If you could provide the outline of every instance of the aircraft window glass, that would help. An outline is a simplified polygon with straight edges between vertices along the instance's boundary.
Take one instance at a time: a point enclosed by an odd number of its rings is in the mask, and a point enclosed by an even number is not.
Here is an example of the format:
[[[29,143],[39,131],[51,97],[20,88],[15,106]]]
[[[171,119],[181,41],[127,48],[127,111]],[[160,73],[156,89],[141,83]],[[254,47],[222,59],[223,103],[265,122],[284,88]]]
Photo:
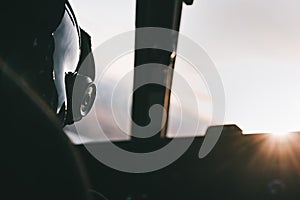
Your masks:
[[[180,32],[193,40],[203,48],[214,63],[219,73],[224,86],[226,109],[224,124],[236,124],[246,133],[282,132],[299,131],[300,107],[300,61],[299,57],[300,47],[300,28],[299,24],[300,14],[297,9],[300,5],[299,1],[277,1],[267,0],[263,1],[255,0],[248,2],[232,0],[224,1],[194,1],[193,6],[183,6]],[[94,49],[112,36],[135,29],[135,1],[123,0],[108,1],[98,0],[71,0],[80,25],[91,35]],[[213,108],[210,92],[204,79],[190,68],[188,61],[178,55],[175,66],[175,71],[184,76],[195,92],[197,99],[199,113],[195,112],[193,105],[181,104],[181,109],[189,109],[190,117],[199,119],[199,126],[196,135],[204,135],[207,127],[215,123],[211,121]],[[98,98],[104,98],[96,100],[96,108],[103,116],[110,102],[105,102],[105,93],[112,89],[121,78],[133,69],[134,59],[134,54],[131,52],[114,61],[103,84],[98,89]],[[122,89],[117,90],[115,101],[120,102],[119,111],[119,124],[122,129],[129,131],[131,126],[131,99],[125,98],[132,94],[133,75],[129,73],[127,82],[123,84]],[[168,136],[172,138],[175,134],[179,137],[191,135],[188,129],[188,122],[183,124],[178,123],[180,116],[179,102],[176,96],[181,94],[172,94],[168,127]],[[105,116],[109,139],[119,140],[130,139],[127,135],[117,127],[109,125],[114,116]],[[93,134],[86,134],[80,142],[94,142],[104,140],[106,138],[94,138]],[[75,141],[74,127],[68,127],[66,130],[69,136]],[[95,125],[83,120],[87,130],[92,130]],[[181,87],[175,77],[172,88]],[[176,133],[176,131],[179,125],[183,126],[182,132]],[[178,49],[182,48],[179,41]]]
[[[300,14],[297,9],[300,5],[300,1],[279,1],[275,2],[271,0],[262,1],[256,0],[248,2],[232,0],[226,1],[206,1],[194,1],[193,6],[183,6],[181,26],[180,32],[189,37],[202,46],[214,63],[221,77],[225,89],[226,111],[225,124],[237,124],[246,133],[270,133],[299,131],[300,107],[300,66],[299,54],[300,50],[299,22]],[[172,127],[176,122],[172,114],[176,114],[174,100],[171,100],[170,112],[171,114],[169,124]],[[204,104],[208,101],[199,92],[198,101]],[[199,115],[208,117],[212,114],[204,110]],[[184,66],[176,63],[176,70],[181,71]],[[198,134],[201,135],[205,133],[201,125]],[[198,85],[191,80],[191,84],[197,89]],[[168,134],[173,135],[171,128]],[[176,79],[173,86],[176,87]]]

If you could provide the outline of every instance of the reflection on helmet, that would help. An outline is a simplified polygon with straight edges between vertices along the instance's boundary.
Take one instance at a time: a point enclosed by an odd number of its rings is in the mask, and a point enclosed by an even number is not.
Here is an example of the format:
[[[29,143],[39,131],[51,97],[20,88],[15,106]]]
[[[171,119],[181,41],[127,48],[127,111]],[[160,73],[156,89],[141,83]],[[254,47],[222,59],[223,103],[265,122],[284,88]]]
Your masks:
[[[62,119],[65,125],[74,123],[74,121],[78,121],[83,117],[87,115],[91,108],[94,102],[96,94],[96,87],[93,83],[95,76],[95,66],[93,58],[91,54],[91,45],[90,36],[78,26],[76,18],[70,5],[66,4],[65,12],[61,22],[53,34],[55,44],[55,48],[53,56],[55,77],[54,81],[58,94],[58,104],[56,112]]]

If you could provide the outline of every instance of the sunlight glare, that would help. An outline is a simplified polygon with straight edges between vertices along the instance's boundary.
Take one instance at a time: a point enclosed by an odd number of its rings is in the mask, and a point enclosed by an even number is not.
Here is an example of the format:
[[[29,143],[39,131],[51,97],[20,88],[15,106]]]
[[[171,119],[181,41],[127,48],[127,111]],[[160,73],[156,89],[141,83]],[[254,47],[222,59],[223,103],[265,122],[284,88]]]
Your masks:
[[[272,134],[277,137],[285,137],[288,133],[289,132],[280,131],[276,131],[278,132],[273,132]]]

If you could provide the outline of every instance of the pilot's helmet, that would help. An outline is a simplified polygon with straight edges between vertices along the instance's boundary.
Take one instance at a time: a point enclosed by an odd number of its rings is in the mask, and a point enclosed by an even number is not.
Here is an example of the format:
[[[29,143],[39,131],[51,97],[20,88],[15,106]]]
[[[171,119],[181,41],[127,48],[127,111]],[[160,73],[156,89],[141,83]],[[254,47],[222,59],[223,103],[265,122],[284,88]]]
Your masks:
[[[67,2],[59,24],[51,31],[46,30],[34,25],[34,31],[27,31],[19,35],[17,39],[13,38],[9,38],[7,44],[1,51],[0,59],[1,57],[14,75],[10,77],[21,84],[30,96],[36,96],[46,103],[57,115],[60,120],[62,125],[71,124],[87,115],[91,108],[94,102],[96,94],[96,88],[93,82],[95,78],[95,67],[94,60],[91,49],[91,39],[89,35],[79,27],[74,13],[69,3]]]

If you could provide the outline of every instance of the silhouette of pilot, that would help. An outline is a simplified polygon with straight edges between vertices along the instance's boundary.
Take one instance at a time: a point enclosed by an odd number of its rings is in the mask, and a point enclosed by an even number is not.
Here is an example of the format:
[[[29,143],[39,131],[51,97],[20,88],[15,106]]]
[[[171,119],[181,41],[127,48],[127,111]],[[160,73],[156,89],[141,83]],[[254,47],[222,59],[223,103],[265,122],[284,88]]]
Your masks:
[[[1,160],[0,175],[0,199],[44,199],[48,200],[59,199],[85,200],[94,199],[89,191],[89,187],[84,168],[76,151],[61,129],[64,124],[72,123],[72,119],[66,122],[67,116],[62,110],[68,110],[64,107],[64,100],[68,97],[59,98],[59,86],[55,79],[56,71],[60,69],[57,63],[62,63],[68,56],[57,58],[54,54],[67,53],[62,47],[59,52],[56,47],[60,45],[61,38],[55,36],[56,30],[58,35],[65,33],[67,25],[71,22],[80,41],[73,41],[80,50],[74,52],[79,54],[76,62],[77,66],[73,66],[76,70],[84,58],[90,53],[90,38],[85,32],[79,29],[69,4],[64,0],[29,0],[7,1],[1,2],[0,11],[1,30],[0,35],[0,89],[1,95],[0,102],[1,108],[0,131],[1,135],[0,156]],[[83,70],[83,74],[88,77],[91,82],[94,78],[94,65]]]
[[[26,81],[29,85],[48,105],[57,114],[61,121],[62,125],[70,124],[76,121],[78,121],[88,113],[92,106],[95,98],[96,87],[93,83],[95,76],[95,67],[93,57],[91,53],[91,40],[89,35],[79,27],[75,15],[69,2],[64,0],[43,1],[33,0],[16,2],[6,1],[1,7],[0,19],[2,27],[0,35],[1,45],[0,50],[0,54],[3,60],[18,74]],[[84,85],[84,87],[76,87],[76,82],[78,86]],[[78,92],[74,95],[73,91]],[[81,64],[85,61],[84,65]],[[76,99],[72,97],[76,96]]]

